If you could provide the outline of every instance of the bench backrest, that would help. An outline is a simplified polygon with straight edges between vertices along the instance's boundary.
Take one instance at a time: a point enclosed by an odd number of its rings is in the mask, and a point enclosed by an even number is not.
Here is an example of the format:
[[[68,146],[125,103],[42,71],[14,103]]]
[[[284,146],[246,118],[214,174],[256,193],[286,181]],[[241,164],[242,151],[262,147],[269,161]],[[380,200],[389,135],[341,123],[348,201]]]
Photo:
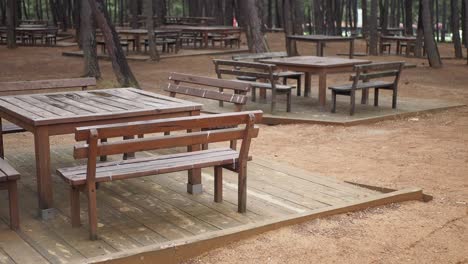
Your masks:
[[[96,79],[91,77],[87,77],[85,78],[59,79],[43,80],[29,81],[7,82],[0,82],[0,92],[22,92],[38,90],[55,89],[74,88],[81,87],[84,91],[90,86],[96,86]]]
[[[394,86],[397,86],[402,70],[404,66],[404,62],[382,62],[380,63],[363,64],[354,66],[355,75],[354,73],[350,78],[353,82],[353,88],[355,88],[360,81],[367,82],[371,81],[372,79],[376,79],[390,77],[394,77]]]
[[[248,60],[256,61],[260,60],[265,59],[282,58],[287,57],[287,53],[285,52],[267,52],[263,53],[249,53],[233,55],[231,59],[237,61]]]
[[[243,105],[245,105],[247,101],[246,93],[251,89],[251,85],[248,83],[231,80],[225,80],[207,77],[197,76],[187,74],[175,73],[171,73],[169,79],[171,82],[164,90],[170,93],[170,96],[174,97],[178,94],[187,95],[202,98],[210,99],[219,101],[221,106],[223,101],[224,102],[234,103],[236,107],[236,111],[241,111]],[[229,93],[225,93],[224,89],[232,91]]]
[[[248,62],[229,60],[213,60],[218,78],[222,78],[223,75],[230,75],[240,77],[253,77],[259,80],[264,80],[268,81],[272,85],[272,89],[276,89],[276,83],[279,78],[278,74],[275,73],[276,66],[272,64],[268,64],[255,62]]]
[[[238,156],[247,158],[251,139],[258,136],[259,128],[254,126],[257,123],[262,119],[262,111],[250,111],[248,112],[237,112],[222,114],[173,118],[125,123],[121,123],[88,127],[77,128],[75,132],[75,139],[78,141],[85,141],[86,143],[76,145],[74,149],[74,155],[75,159],[79,159],[88,158],[88,170],[96,171],[96,157],[106,155],[122,154],[124,153],[191,146],[199,146],[205,144],[219,142],[227,142],[233,140],[242,140],[242,144]],[[129,139],[123,140],[122,137],[131,137],[137,135],[159,133],[168,133],[176,131],[179,133],[158,136],[150,135],[143,138]],[[114,141],[103,143],[98,140],[108,138],[117,138]],[[92,177],[94,173],[87,173]],[[96,180],[92,178],[88,180]]]

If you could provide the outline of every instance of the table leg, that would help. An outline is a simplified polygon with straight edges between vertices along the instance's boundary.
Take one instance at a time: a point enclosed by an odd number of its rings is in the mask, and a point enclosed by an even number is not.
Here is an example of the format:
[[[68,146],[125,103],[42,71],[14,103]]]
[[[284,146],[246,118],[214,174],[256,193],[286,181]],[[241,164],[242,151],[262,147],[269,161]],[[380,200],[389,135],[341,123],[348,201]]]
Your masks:
[[[325,72],[320,72],[319,75],[319,103],[320,111],[323,112],[326,110],[326,88],[327,90],[326,78],[327,76]]]
[[[53,207],[53,201],[52,180],[50,168],[50,147],[49,136],[47,127],[37,127],[34,133],[35,154],[36,160],[36,172],[39,203],[39,213],[42,219],[47,219],[51,218],[55,214],[55,210]]]
[[[304,78],[305,78],[304,87],[304,97],[310,97],[311,89],[311,73],[306,72]]]
[[[188,175],[187,192],[191,194],[198,194],[202,193],[203,190],[201,176],[201,169],[193,169],[188,171]],[[188,146],[188,151],[197,151],[201,150],[201,146],[199,145],[191,145],[193,146]],[[194,111],[189,115],[193,116],[200,115],[199,111]]]
[[[350,44],[349,53],[350,51],[349,58],[352,59],[353,59],[354,55],[354,39],[350,40]]]
[[[321,43],[319,40],[316,44],[316,56],[322,56],[321,53]]]
[[[203,32],[204,46],[205,49],[209,48],[208,47],[208,41],[209,43],[208,38],[208,32]]]
[[[361,104],[368,104],[369,93],[369,89],[363,89],[362,91]],[[367,81],[362,81],[365,82],[369,82]]]
[[[397,40],[396,44],[397,46],[396,47],[396,51],[397,55],[400,55],[400,40]]]
[[[135,34],[134,37],[135,40],[136,52],[139,53],[141,52],[140,40],[140,36],[139,34]]]

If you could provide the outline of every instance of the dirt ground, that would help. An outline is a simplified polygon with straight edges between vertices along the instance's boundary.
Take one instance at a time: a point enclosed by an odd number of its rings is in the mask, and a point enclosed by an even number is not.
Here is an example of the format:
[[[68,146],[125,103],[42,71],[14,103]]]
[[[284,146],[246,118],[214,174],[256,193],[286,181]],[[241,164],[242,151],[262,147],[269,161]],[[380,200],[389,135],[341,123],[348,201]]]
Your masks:
[[[386,121],[373,124],[348,127],[305,125],[262,126],[261,135],[253,144],[252,155],[286,163],[338,179],[397,189],[412,186],[422,187],[425,193],[435,196],[430,203],[409,202],[370,209],[365,211],[330,217],[280,229],[227,245],[192,259],[188,263],[451,263],[468,263],[468,107],[410,118]],[[419,68],[406,70],[401,81],[400,96],[418,98],[436,98],[468,104],[468,67],[465,61],[449,59],[444,60],[444,68],[435,70],[428,67],[426,60],[392,56],[368,57],[373,61],[392,60],[403,60],[417,64]],[[61,56],[61,51],[77,48],[19,48],[11,52],[1,45],[0,50],[0,81],[27,80],[79,76],[82,71],[82,59]],[[175,71],[214,76],[214,71],[210,56],[164,60],[158,63],[136,62],[130,64],[142,87],[151,91],[160,91],[170,72]],[[109,62],[101,62],[104,80],[99,83],[100,87],[117,86]],[[268,39],[273,50],[284,50],[282,34],[269,34]],[[326,53],[333,55],[338,52],[346,52],[347,45],[333,44],[326,48]],[[7,145],[31,144],[23,136],[8,137]],[[300,46],[301,54],[312,54],[314,49],[310,43]],[[449,44],[440,46],[442,56],[451,56],[452,48]],[[364,43],[358,42],[357,52],[365,51]],[[329,76],[330,85],[340,77]],[[54,139],[72,142],[72,137]]]

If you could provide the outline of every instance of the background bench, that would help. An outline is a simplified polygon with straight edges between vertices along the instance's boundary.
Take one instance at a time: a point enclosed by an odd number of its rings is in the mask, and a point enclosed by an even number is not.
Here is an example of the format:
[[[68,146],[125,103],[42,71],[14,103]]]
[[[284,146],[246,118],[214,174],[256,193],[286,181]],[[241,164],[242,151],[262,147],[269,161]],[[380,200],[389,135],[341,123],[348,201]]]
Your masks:
[[[388,63],[374,63],[354,66],[355,73],[350,78],[353,82],[350,84],[332,86],[328,88],[332,91],[332,102],[333,104],[331,112],[335,114],[336,108],[336,96],[341,95],[350,96],[350,115],[353,115],[355,111],[355,94],[357,90],[363,90],[363,97],[367,97],[367,93],[368,89],[375,89],[374,100],[374,106],[378,106],[379,94],[379,89],[392,90],[392,108],[396,108],[397,104],[397,98],[398,84],[401,72],[405,62],[390,62]],[[384,78],[389,76],[393,80],[382,80],[372,81],[370,80]],[[362,103],[367,101],[365,98]]]
[[[74,147],[74,159],[88,159],[87,165],[61,169],[57,172],[71,187],[71,210],[72,226],[80,226],[80,191],[86,192],[88,197],[88,213],[91,239],[97,239],[96,183],[100,183],[131,178],[210,167],[214,167],[215,181],[215,189],[214,202],[222,202],[222,169],[225,168],[238,173],[238,211],[243,214],[246,210],[246,184],[248,155],[251,139],[257,137],[259,129],[253,125],[262,119],[262,111],[245,112],[176,118],[106,125],[80,128],[76,128],[75,140],[85,142]],[[190,147],[192,152],[154,156],[122,161],[105,162],[96,164],[96,157],[100,155],[108,155],[121,154],[128,152],[146,151],[169,148]],[[226,147],[219,147],[208,150],[200,150],[200,145],[217,142],[229,142],[233,140],[243,140],[239,151]],[[122,141],[121,137],[130,137],[141,134],[164,133],[176,131],[180,132],[172,135],[158,136],[150,136]],[[107,143],[98,143],[100,138],[118,138],[117,140]],[[224,129],[202,131],[206,129],[215,128],[228,127]]]
[[[13,231],[19,228],[19,215],[18,200],[17,185],[17,181],[20,177],[19,173],[7,163],[4,159],[0,159],[0,190],[8,190],[9,200],[10,223],[10,227]]]
[[[86,90],[90,86],[96,86],[96,78],[73,78],[71,79],[61,79],[43,80],[29,81],[7,82],[0,82],[0,93],[16,94],[31,93],[29,92],[39,91],[43,92],[44,91],[54,89],[65,89],[76,88],[80,87],[82,90]],[[2,124],[1,119],[0,120],[1,129],[0,134],[0,157],[4,159],[3,134],[8,134],[24,132],[24,129],[14,124]]]
[[[267,52],[263,53],[248,53],[233,55],[231,60],[240,61],[252,61],[257,62],[261,60],[267,59],[280,58],[288,57],[287,52]],[[294,79],[297,85],[296,88],[297,96],[301,96],[301,80],[303,73],[299,72],[289,71],[281,71],[277,73],[283,80],[283,84],[286,85],[288,79]]]
[[[213,60],[218,78],[220,79],[225,75],[231,75],[239,77],[252,77],[256,80],[267,81],[265,82],[247,81],[248,78],[243,79],[252,85],[252,101],[256,101],[256,88],[260,88],[262,91],[261,96],[266,100],[266,94],[264,91],[268,89],[272,91],[271,108],[270,112],[274,113],[276,109],[276,94],[284,94],[287,96],[286,111],[291,112],[291,90],[295,88],[294,86],[282,85],[277,83],[280,76],[275,72],[276,66],[271,64],[267,64],[254,62],[244,62],[228,60]]]

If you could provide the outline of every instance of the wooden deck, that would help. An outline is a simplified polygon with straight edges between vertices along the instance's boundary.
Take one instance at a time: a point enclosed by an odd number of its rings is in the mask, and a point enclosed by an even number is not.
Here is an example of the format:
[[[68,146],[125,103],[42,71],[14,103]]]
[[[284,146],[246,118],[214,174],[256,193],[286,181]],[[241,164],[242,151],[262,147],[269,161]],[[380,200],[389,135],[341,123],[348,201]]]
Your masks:
[[[276,111],[274,115],[270,114],[270,100],[268,97],[266,102],[251,102],[250,99],[243,108],[245,110],[261,110],[264,112],[263,123],[272,125],[279,124],[305,123],[329,125],[341,125],[346,126],[376,122],[384,120],[415,116],[422,113],[439,111],[464,106],[464,104],[435,99],[430,99],[408,98],[399,97],[397,109],[391,109],[391,97],[384,92],[379,96],[379,107],[373,107],[373,90],[369,99],[369,104],[365,105],[360,104],[360,95],[356,100],[356,110],[353,116],[349,116],[349,97],[341,96],[337,96],[337,109],[335,114],[330,112],[331,103],[330,98],[327,101],[327,109],[323,112],[319,111],[319,103],[316,88],[313,87],[311,97],[299,97],[295,95],[292,96],[292,112],[286,112],[286,103],[285,96],[277,96]],[[226,103],[224,107],[219,107],[217,103],[206,100],[186,97],[188,100],[197,101],[204,104],[203,111],[214,113],[232,112],[235,108],[231,105]],[[267,92],[267,97],[271,94]]]
[[[280,164],[273,164],[258,157],[248,164],[248,201],[246,214],[237,214],[237,180],[235,174],[225,171],[224,202],[219,204],[213,202],[213,181],[212,170],[203,170],[204,194],[194,196],[186,193],[186,173],[175,173],[114,182],[103,184],[98,191],[99,241],[88,241],[87,212],[82,213],[83,228],[72,228],[70,221],[68,186],[54,174],[55,205],[59,212],[55,218],[47,221],[40,220],[37,214],[36,180],[34,176],[34,153],[31,148],[7,152],[7,160],[23,175],[19,182],[21,229],[17,232],[8,230],[8,210],[5,192],[0,192],[0,263],[75,263],[107,261],[112,260],[130,263],[140,262],[153,263],[158,259],[162,263],[173,263],[231,241],[283,226],[333,214],[342,213],[395,202],[423,199],[421,189],[414,189],[384,193],[361,187]],[[72,145],[66,146],[52,146],[52,169],[76,164],[72,157]],[[86,211],[86,198],[82,198],[82,210]],[[143,153],[142,155],[157,155],[154,153]]]

